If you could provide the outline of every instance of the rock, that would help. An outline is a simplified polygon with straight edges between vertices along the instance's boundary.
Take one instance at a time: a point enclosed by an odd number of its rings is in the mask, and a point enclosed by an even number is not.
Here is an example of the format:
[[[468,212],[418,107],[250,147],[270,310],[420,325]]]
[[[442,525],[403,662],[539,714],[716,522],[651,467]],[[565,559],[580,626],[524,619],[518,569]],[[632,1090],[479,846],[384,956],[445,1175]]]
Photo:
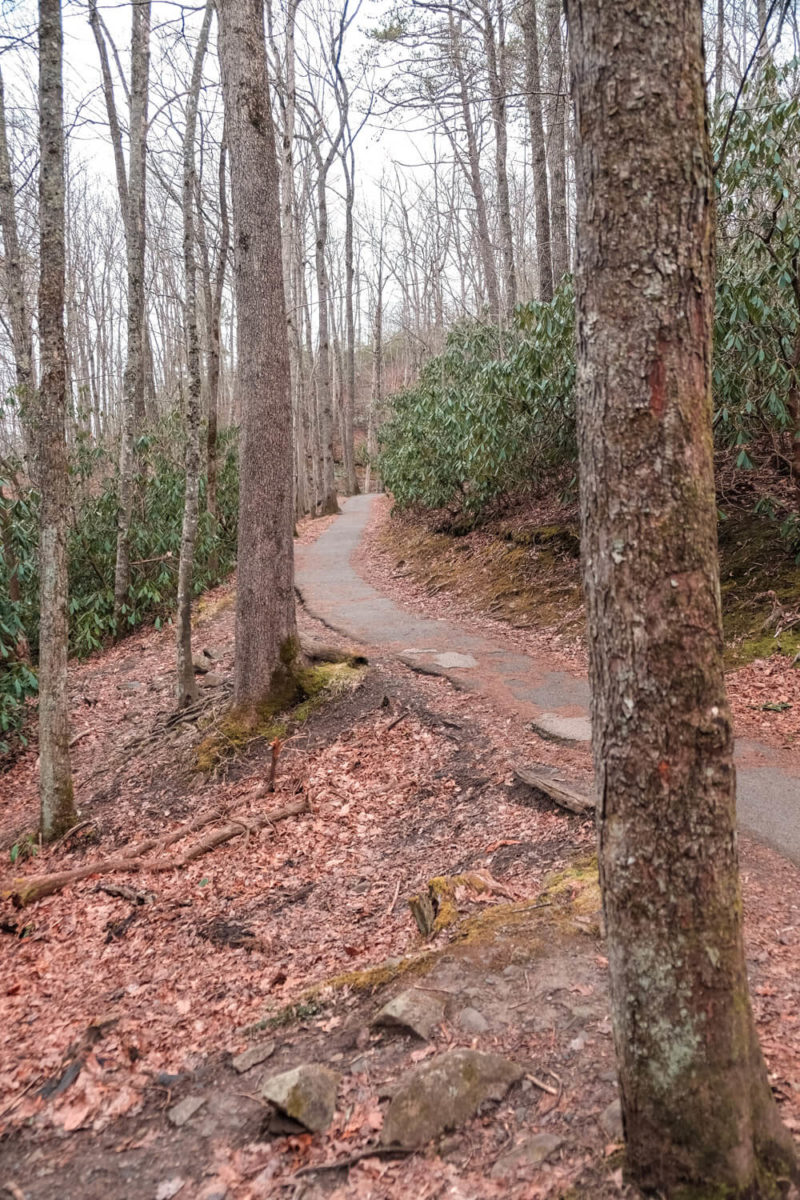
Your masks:
[[[623,1127],[620,1101],[618,1097],[608,1105],[599,1116],[598,1123],[605,1136],[612,1142],[623,1142]]]
[[[202,651],[202,656],[206,659],[213,661],[217,661],[223,657],[223,651],[218,648],[208,646],[210,647],[204,647]]]
[[[544,713],[533,721],[532,726],[533,730],[545,739],[563,742],[591,742],[591,724],[588,717],[563,717],[555,713]]]
[[[538,1166],[543,1163],[562,1146],[564,1140],[553,1134],[542,1132],[527,1138],[511,1150],[501,1156],[494,1165],[490,1173],[492,1178],[500,1178],[510,1173],[520,1166]]]
[[[198,681],[198,686],[208,688],[219,686],[222,682],[222,677],[219,675],[211,671],[206,671],[206,673],[202,675]]]
[[[476,667],[478,664],[475,658],[471,655],[454,652],[447,652],[436,655],[434,660],[437,664],[446,669],[470,669]]]
[[[181,1191],[184,1186],[186,1181],[181,1177],[176,1176],[160,1181],[155,1194],[155,1200],[172,1200]]]
[[[444,1019],[444,1002],[434,994],[412,988],[401,992],[390,1000],[378,1013],[372,1022],[373,1026],[406,1029],[424,1040],[429,1040],[434,1030]]]
[[[457,1022],[462,1029],[469,1033],[476,1034],[481,1034],[487,1032],[489,1028],[489,1023],[485,1017],[476,1009],[472,1007],[466,1007],[457,1015]]]
[[[193,657],[193,669],[196,674],[204,674],[208,672],[210,668],[210,660],[201,654],[200,656]]]
[[[168,1110],[167,1116],[170,1123],[179,1128],[186,1124],[191,1118],[206,1102],[205,1097],[189,1096]]]
[[[286,1115],[312,1132],[322,1131],[330,1125],[334,1115],[340,1074],[318,1064],[305,1064],[265,1080],[261,1088],[261,1096],[272,1103]]]
[[[523,1077],[524,1070],[513,1062],[500,1056],[462,1049],[447,1052],[413,1069],[402,1078],[387,1111],[381,1134],[381,1143],[387,1146],[396,1145],[408,1149],[416,1148],[446,1130],[454,1129],[474,1115],[485,1100],[501,1100],[511,1085]]]
[[[270,1041],[252,1047],[235,1056],[232,1061],[232,1065],[237,1072],[244,1073],[263,1062],[274,1053],[276,1046],[275,1041]]]

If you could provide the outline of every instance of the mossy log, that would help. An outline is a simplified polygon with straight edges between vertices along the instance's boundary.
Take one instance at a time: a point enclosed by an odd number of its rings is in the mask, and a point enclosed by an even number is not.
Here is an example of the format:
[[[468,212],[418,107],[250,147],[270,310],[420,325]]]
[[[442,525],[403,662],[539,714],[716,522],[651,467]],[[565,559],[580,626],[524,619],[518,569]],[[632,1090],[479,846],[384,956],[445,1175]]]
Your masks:
[[[184,867],[211,850],[241,834],[254,832],[283,819],[310,810],[307,801],[303,799],[262,814],[250,814],[230,818],[226,824],[206,835],[180,855],[172,859],[142,857],[153,849],[162,850],[191,833],[220,819],[222,814],[216,811],[202,815],[164,838],[149,840],[136,845],[116,856],[85,864],[71,870],[44,875],[14,878],[0,886],[0,899],[11,899],[15,906],[20,908],[59,891],[72,884],[98,874],[147,871],[158,872]]]

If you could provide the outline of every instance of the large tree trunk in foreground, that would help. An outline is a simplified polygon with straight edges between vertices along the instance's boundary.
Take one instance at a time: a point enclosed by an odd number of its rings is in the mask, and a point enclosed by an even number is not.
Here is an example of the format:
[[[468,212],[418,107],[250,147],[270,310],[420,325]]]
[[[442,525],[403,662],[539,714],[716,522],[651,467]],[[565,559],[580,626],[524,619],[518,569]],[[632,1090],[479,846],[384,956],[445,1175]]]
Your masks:
[[[241,424],[240,495],[234,696],[238,704],[255,705],[267,698],[294,656],[296,643],[293,567],[293,488],[291,387],[282,271],[277,160],[268,88],[262,0],[220,0],[218,7],[220,60],[231,171],[234,245],[234,275],[237,321],[237,362],[236,385]]]
[[[65,268],[65,203],[61,15],[60,0],[39,0],[39,138],[40,160],[39,185],[40,265],[38,310],[41,380],[34,418],[37,453],[37,474],[40,491],[40,641],[39,664],[39,738],[41,833],[49,841],[69,829],[76,819],[69,753],[69,721],[67,688],[68,590],[66,543],[69,509],[69,487],[65,421],[66,403],[66,361],[64,323]]]
[[[780,1124],[754,1027],[746,979],[737,855],[732,727],[724,684],[712,452],[710,375],[713,298],[712,176],[705,115],[701,7],[697,0],[651,0],[624,11],[597,0],[569,0],[568,10],[578,127],[578,396],[583,528],[602,886],[607,927],[612,1008],[630,1179],[667,1197],[773,1197],[777,1179],[796,1169],[791,1140]]]

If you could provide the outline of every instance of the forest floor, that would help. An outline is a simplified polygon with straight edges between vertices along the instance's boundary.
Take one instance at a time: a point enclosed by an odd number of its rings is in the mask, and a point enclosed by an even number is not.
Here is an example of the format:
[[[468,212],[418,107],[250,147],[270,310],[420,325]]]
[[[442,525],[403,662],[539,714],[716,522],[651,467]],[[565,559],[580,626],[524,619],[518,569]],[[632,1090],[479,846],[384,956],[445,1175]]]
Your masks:
[[[236,817],[239,835],[183,866],[163,861],[193,841],[191,834],[158,853],[136,874],[100,871],[24,908],[0,907],[0,1188],[15,1200],[264,1197],[475,1198],[622,1197],[620,1133],[591,821],[557,809],[514,778],[520,756],[579,781],[591,775],[587,749],[541,741],[519,717],[438,677],[418,675],[381,649],[360,646],[370,663],[340,694],[290,728],[277,762],[274,792],[264,794],[274,751],[264,738],[238,750],[211,775],[196,771],[197,746],[223,727],[233,661],[233,584],[205,596],[197,606],[195,649],[211,651],[211,679],[193,720],[173,721],[173,632],[145,630],[70,671],[77,795],[84,827],[63,844],[9,865],[6,874],[27,877],[95,862],[150,837],[159,841],[207,811],[217,814],[212,830]],[[800,871],[759,843],[741,839],[748,957],[757,1022],[776,1096],[789,1127],[800,1133]],[[419,1072],[457,1048],[504,1056],[516,1078],[442,1134],[428,1111],[431,1137],[418,1152],[391,1155],[379,1140],[393,1097],[418,1085]],[[323,1065],[340,1075],[333,1121],[323,1134],[290,1128],[261,1093],[262,1081],[301,1064]],[[34,746],[1,778],[0,848],[22,847],[37,808]],[[440,878],[440,931],[426,942],[418,931],[407,902]],[[425,1035],[372,1025],[381,1006],[401,992]],[[301,609],[298,618],[304,638],[346,646]],[[539,651],[557,665],[578,651],[544,633]],[[257,830],[258,819],[299,799],[310,809]],[[253,1048],[249,1069],[234,1068],[233,1058]],[[330,522],[317,522],[300,533],[307,543]]]

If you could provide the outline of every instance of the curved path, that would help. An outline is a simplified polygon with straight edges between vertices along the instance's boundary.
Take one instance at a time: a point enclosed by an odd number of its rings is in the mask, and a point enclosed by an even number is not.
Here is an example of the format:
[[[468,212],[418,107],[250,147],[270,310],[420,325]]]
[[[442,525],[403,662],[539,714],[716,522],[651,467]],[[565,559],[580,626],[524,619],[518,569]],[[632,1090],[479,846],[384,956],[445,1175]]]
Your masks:
[[[589,694],[587,679],[546,667],[497,638],[472,632],[464,625],[442,619],[425,619],[407,611],[363,580],[351,560],[367,525],[375,496],[356,496],[343,501],[343,512],[313,544],[297,549],[296,584],[307,610],[330,627],[366,645],[383,648],[416,669],[445,676],[461,689],[474,691],[530,720],[535,730],[543,736],[574,743],[590,741],[588,712]],[[787,755],[752,740],[737,741],[739,824],[800,866],[800,761],[787,761]]]

